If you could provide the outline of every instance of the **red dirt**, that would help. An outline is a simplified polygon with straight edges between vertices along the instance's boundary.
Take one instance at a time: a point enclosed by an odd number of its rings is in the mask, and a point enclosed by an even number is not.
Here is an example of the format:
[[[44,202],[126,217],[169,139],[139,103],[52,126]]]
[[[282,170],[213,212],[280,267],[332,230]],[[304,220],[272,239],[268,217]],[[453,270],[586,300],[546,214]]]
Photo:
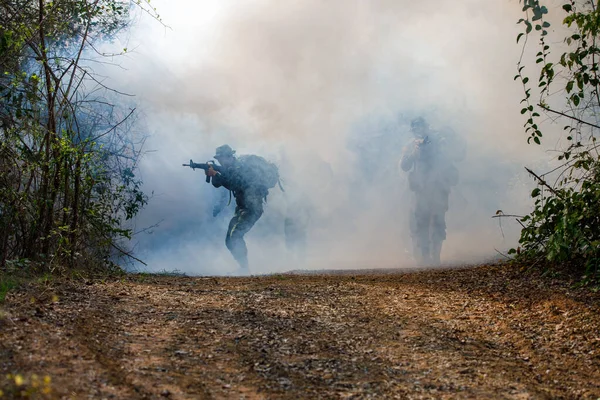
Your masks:
[[[588,290],[571,288],[567,281],[525,273],[512,266],[487,266],[467,269],[410,273],[367,273],[363,271],[334,275],[279,275],[244,278],[196,278],[140,275],[119,281],[78,283],[56,282],[46,285],[32,285],[10,293],[0,312],[0,376],[17,372],[27,378],[34,374],[52,377],[52,391],[48,398],[183,399],[210,398],[280,399],[311,398],[406,398],[600,399],[600,295]],[[8,397],[14,388],[13,380],[0,380],[0,387]]]

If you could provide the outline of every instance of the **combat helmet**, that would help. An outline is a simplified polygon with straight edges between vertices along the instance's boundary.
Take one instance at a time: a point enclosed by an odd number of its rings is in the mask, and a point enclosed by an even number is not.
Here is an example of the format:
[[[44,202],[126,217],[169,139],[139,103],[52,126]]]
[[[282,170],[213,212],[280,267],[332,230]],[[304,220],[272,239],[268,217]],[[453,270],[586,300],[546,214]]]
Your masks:
[[[232,149],[229,145],[225,144],[216,148],[216,152],[214,156],[216,159],[224,157],[232,157],[235,155],[236,151]]]

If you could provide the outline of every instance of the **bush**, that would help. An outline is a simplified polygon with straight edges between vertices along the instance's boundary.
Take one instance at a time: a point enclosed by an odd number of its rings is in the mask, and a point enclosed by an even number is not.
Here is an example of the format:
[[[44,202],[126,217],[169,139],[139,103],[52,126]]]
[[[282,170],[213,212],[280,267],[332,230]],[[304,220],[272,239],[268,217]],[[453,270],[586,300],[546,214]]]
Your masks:
[[[535,63],[539,72],[537,88],[539,97],[535,103],[529,77],[524,74],[525,67],[523,57],[518,64],[518,73],[514,78],[522,83],[525,96],[521,102],[524,106],[520,112],[528,118],[525,124],[528,141],[539,145],[542,141],[541,121],[542,113],[564,123],[567,146],[560,151],[557,160],[561,165],[541,175],[529,170],[540,186],[531,192],[535,207],[530,214],[519,219],[523,227],[520,239],[520,248],[510,250],[522,259],[544,259],[554,263],[568,263],[576,266],[589,277],[598,277],[600,258],[600,170],[598,146],[596,136],[600,127],[596,122],[600,108],[600,84],[599,69],[600,49],[597,45],[600,31],[600,13],[593,1],[570,1],[563,4],[562,11],[566,15],[563,22],[568,31],[559,57],[552,59],[550,42],[547,38],[550,23],[544,19],[549,10],[537,0],[522,0],[525,17],[519,21],[526,29],[518,35],[517,42],[534,35],[538,37],[539,48]],[[553,174],[557,176],[551,185],[547,180]],[[528,46],[525,39],[522,46]]]

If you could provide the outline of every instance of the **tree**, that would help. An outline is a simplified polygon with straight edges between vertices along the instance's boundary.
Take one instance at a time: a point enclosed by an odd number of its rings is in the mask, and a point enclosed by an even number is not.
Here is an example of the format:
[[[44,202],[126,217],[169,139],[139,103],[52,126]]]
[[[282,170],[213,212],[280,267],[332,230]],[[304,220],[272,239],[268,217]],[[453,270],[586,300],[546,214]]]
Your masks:
[[[159,18],[155,10],[146,3],[115,0],[1,0],[0,8],[0,179],[0,268],[6,268],[10,260],[27,259],[37,261],[50,268],[76,264],[80,259],[102,264],[108,260],[111,251],[118,247],[116,240],[121,236],[127,237],[132,233],[123,227],[123,221],[132,218],[147,201],[134,174],[140,154],[139,143],[133,143],[126,129],[135,110],[124,110],[109,98],[118,92],[105,86],[95,74],[88,61],[93,56],[96,62],[103,54],[98,51],[98,44],[111,39],[128,26],[134,6]],[[120,146],[124,141],[132,146]]]
[[[520,219],[523,226],[520,241],[521,248],[510,250],[526,258],[545,259],[553,263],[570,263],[584,269],[587,277],[597,276],[600,263],[600,167],[597,137],[600,127],[599,115],[600,107],[599,47],[600,15],[598,4],[591,0],[582,1],[570,0],[561,5],[564,16],[562,23],[567,33],[561,45],[551,44],[547,38],[550,24],[546,19],[549,10],[538,0],[521,0],[525,17],[519,20],[525,30],[517,36],[517,43],[522,43],[524,54],[531,39],[537,38],[539,49],[535,59],[538,75],[537,85],[533,84],[525,73],[526,67],[524,57],[518,62],[518,73],[514,78],[522,83],[524,91],[522,114],[526,116],[525,131],[528,136],[528,143],[542,144],[542,119],[548,117],[563,124],[567,144],[560,152],[556,160],[561,163],[558,167],[544,173],[536,173],[528,169],[539,185],[531,194],[534,201],[534,209],[530,214]],[[531,90],[538,91],[534,97]]]

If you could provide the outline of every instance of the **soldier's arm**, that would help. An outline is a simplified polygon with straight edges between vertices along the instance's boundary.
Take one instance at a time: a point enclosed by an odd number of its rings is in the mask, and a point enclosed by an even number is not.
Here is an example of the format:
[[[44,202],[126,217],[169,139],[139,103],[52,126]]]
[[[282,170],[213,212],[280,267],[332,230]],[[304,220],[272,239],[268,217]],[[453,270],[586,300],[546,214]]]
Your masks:
[[[235,190],[235,188],[240,186],[240,176],[239,169],[235,168],[222,168],[212,179],[212,183],[214,187],[218,188],[222,186],[230,190]]]
[[[403,152],[403,154],[401,160],[400,165],[403,171],[407,172],[413,167],[415,160],[416,156],[416,152],[414,148],[412,148],[406,147]]]
[[[223,186],[223,174],[218,174],[212,177],[212,185],[216,188],[221,188],[219,187]]]

